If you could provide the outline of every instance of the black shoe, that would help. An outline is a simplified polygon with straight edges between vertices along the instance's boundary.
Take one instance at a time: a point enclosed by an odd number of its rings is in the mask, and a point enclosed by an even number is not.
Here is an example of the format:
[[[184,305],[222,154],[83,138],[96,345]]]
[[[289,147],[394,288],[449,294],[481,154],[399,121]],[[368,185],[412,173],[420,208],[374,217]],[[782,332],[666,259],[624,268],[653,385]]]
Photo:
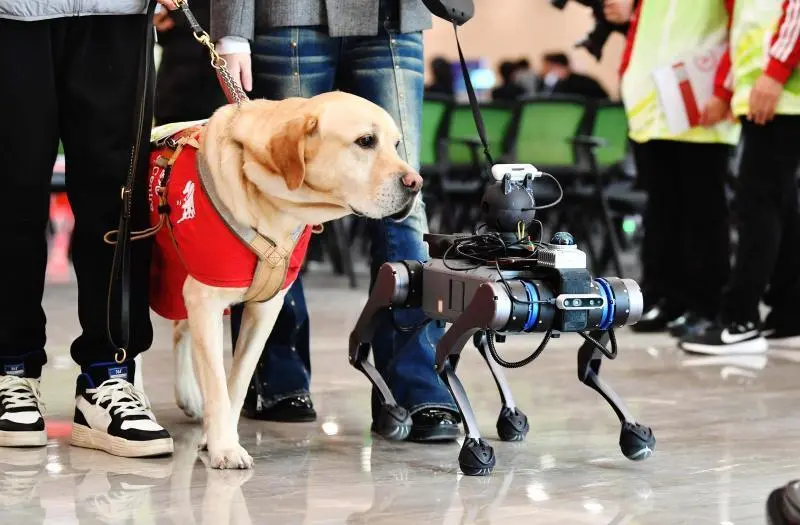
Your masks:
[[[408,440],[418,442],[452,441],[461,436],[461,432],[458,419],[453,413],[446,410],[435,408],[426,408],[417,412],[412,415],[412,425]]]
[[[652,333],[663,332],[667,330],[667,325],[681,316],[681,312],[660,303],[647,310],[642,316],[639,322],[631,326],[632,331],[639,333]]]
[[[280,422],[294,422],[296,423],[317,421],[317,414],[314,409],[312,401],[309,394],[301,394],[283,399],[266,408],[260,403],[255,402],[255,400],[245,404],[243,411],[244,416],[251,419]]]
[[[762,327],[761,332],[768,342],[787,345],[795,345],[800,344],[800,323],[789,321],[784,321],[776,316],[772,311],[767,317]]]
[[[726,325],[715,323],[699,334],[689,335],[680,340],[679,347],[687,352],[708,355],[762,354],[767,351],[767,342],[754,322],[750,322],[742,324],[732,324]]]
[[[103,364],[86,367],[78,377],[76,391],[76,406],[72,427],[71,444],[79,447],[101,450],[117,456],[130,457],[149,457],[173,454],[173,441],[168,431],[158,424],[145,394],[134,387],[135,362],[129,361],[121,364]]]
[[[785,486],[775,490],[769,495],[767,503],[767,523],[770,525],[792,525],[800,522],[800,480],[796,480],[789,483]]]
[[[687,312],[667,324],[667,330],[671,336],[680,339],[692,335],[696,335],[702,332],[712,325],[714,321],[691,312]]]

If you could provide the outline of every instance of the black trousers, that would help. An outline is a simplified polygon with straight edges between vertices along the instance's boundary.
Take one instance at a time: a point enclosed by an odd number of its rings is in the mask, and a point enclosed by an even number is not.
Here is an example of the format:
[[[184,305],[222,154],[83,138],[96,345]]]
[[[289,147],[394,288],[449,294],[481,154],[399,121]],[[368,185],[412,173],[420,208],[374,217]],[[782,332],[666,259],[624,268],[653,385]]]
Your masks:
[[[730,244],[729,215],[725,192],[731,148],[727,145],[655,140],[644,143],[634,143],[634,156],[641,182],[648,194],[648,204],[644,219],[645,232],[642,249],[643,287],[648,303],[663,300],[668,308],[678,314],[689,309],[707,317],[715,317],[719,312],[722,290],[730,273]]]
[[[4,72],[0,87],[0,232],[4,248],[0,261],[3,299],[0,303],[0,361],[27,354],[28,359],[45,363],[45,315],[41,305],[47,260],[46,227],[48,221],[51,177],[59,140],[63,142],[66,159],[66,187],[75,218],[73,260],[78,283],[78,315],[82,331],[71,347],[72,358],[80,365],[113,361],[115,349],[106,338],[107,292],[114,247],[104,243],[103,234],[117,227],[120,208],[120,191],[128,171],[132,141],[132,120],[135,116],[138,63],[146,27],[144,15],[75,17],[28,22],[0,19],[0,71]],[[149,317],[148,290],[150,245],[146,240],[133,243],[132,262],[130,358],[151,346],[152,330]],[[135,229],[147,224],[146,180],[147,157],[145,147],[134,205]],[[150,123],[153,108],[148,108],[146,117]],[[118,319],[118,312],[111,311],[111,319]],[[119,333],[115,322],[111,334]]]
[[[742,323],[759,321],[759,303],[762,298],[772,307],[778,321],[797,324],[793,319],[800,291],[800,215],[798,211],[797,173],[800,162],[800,116],[778,116],[764,127],[742,120],[742,136],[743,146],[737,186],[735,207],[739,236],[734,269],[724,296],[723,320],[730,322]]]

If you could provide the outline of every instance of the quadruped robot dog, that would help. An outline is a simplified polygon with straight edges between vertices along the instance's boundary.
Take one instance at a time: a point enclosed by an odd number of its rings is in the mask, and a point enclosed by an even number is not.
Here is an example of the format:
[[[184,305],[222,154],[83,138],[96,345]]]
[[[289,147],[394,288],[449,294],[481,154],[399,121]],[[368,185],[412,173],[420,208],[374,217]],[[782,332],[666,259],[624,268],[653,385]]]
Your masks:
[[[636,281],[614,277],[594,278],[586,268],[586,257],[568,232],[556,232],[548,242],[541,242],[542,224],[534,218],[536,211],[556,205],[560,200],[537,206],[534,182],[545,176],[562,190],[556,179],[531,165],[493,164],[484,134],[482,120],[459,45],[459,54],[478,132],[482,141],[493,180],[484,193],[480,207],[484,224],[474,235],[426,234],[431,258],[428,262],[408,261],[384,264],[379,270],[372,292],[349,339],[349,363],[364,374],[379,392],[383,405],[375,430],[387,439],[404,440],[409,434],[412,421],[407,411],[398,405],[386,383],[369,359],[377,316],[386,309],[421,308],[430,322],[452,323],[436,347],[436,367],[459,407],[466,433],[459,457],[460,470],[467,475],[488,475],[496,464],[493,448],[481,437],[475,415],[456,371],[462,349],[470,338],[486,362],[499,390],[502,406],[497,423],[497,433],[502,441],[522,441],[530,429],[526,415],[517,408],[501,367],[518,368],[535,361],[551,339],[563,333],[578,333],[584,340],[578,351],[578,379],[599,393],[611,406],[621,422],[620,449],[631,461],[649,458],[656,444],[651,429],[638,423],[618,395],[599,376],[602,358],[615,359],[618,351],[613,328],[636,323],[642,315],[643,296]],[[533,353],[519,362],[506,362],[497,352],[496,343],[503,342],[507,334],[526,334],[536,332],[545,336]],[[470,0],[424,0],[432,12],[458,26],[473,15]],[[533,241],[529,233],[538,225],[539,240]]]

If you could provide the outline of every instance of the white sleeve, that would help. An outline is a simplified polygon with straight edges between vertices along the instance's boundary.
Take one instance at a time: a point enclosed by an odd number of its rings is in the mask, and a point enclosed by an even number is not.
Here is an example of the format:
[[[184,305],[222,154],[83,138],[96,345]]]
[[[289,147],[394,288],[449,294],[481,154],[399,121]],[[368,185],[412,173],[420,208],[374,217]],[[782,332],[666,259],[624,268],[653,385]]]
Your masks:
[[[248,40],[244,38],[236,36],[227,36],[220,39],[216,44],[216,49],[218,53],[222,55],[231,54],[250,54],[250,45]]]

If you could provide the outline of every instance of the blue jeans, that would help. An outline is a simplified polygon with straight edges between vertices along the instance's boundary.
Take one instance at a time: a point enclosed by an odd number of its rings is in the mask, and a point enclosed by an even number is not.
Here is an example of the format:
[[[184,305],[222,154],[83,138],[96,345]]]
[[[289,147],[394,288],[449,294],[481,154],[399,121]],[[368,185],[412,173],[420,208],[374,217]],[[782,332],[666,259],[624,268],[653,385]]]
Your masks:
[[[274,29],[265,33],[258,31],[253,45],[254,96],[276,100],[294,96],[309,97],[336,89],[348,91],[378,104],[390,113],[401,129],[400,155],[415,168],[419,168],[419,141],[424,81],[423,43],[421,33],[401,34],[385,26],[377,36],[331,38],[324,28],[296,27]],[[443,333],[443,327],[431,322],[415,333],[401,333],[395,330],[388,315],[394,315],[396,324],[406,326],[420,323],[425,318],[421,310],[400,310],[380,318],[373,346],[375,364],[386,380],[399,404],[413,413],[422,409],[434,407],[457,411],[451,395],[435,370],[435,347]],[[262,392],[266,406],[301,392],[308,392],[310,378],[308,316],[299,278],[287,295],[276,326],[269,338],[257,372],[264,387]],[[428,230],[424,203],[420,202],[405,221],[371,220],[368,229],[371,239],[371,274],[373,282],[379,267],[386,261],[425,260],[429,257],[421,236]],[[373,392],[373,416],[377,405],[377,396]],[[233,317],[234,332],[238,331],[238,324]]]

